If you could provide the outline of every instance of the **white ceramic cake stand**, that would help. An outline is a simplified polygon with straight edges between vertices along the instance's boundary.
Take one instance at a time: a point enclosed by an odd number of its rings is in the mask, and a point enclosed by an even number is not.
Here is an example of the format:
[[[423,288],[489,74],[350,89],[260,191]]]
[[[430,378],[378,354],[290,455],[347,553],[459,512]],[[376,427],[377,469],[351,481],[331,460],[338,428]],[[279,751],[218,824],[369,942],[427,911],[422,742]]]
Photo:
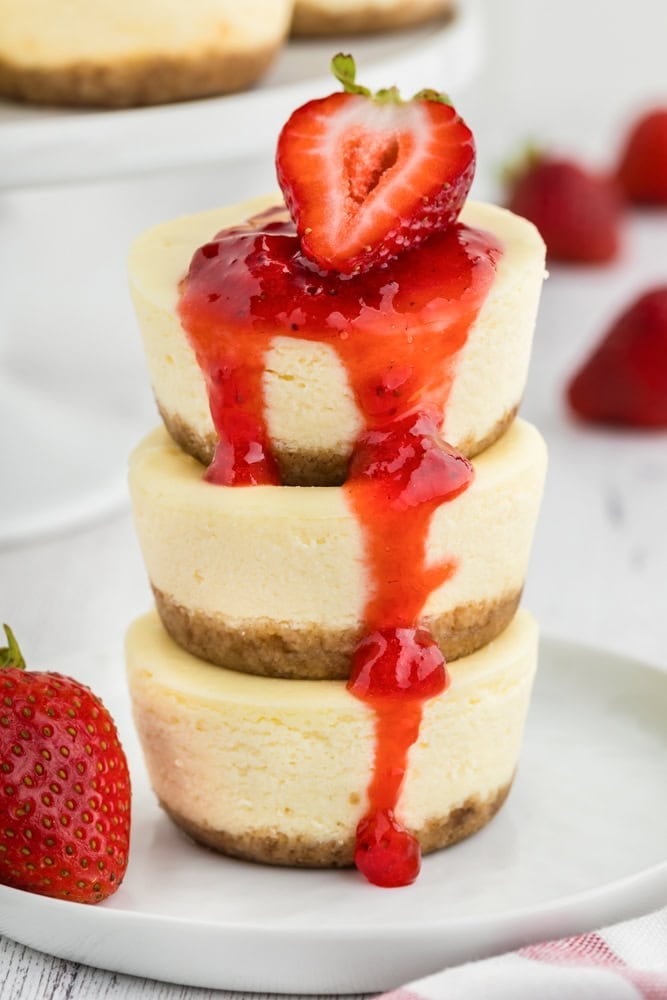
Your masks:
[[[0,188],[102,178],[211,161],[228,161],[254,155],[270,154],[282,124],[297,105],[335,90],[328,66],[335,51],[351,51],[357,59],[360,81],[374,89],[396,84],[408,95],[426,86],[449,90],[455,97],[472,78],[480,65],[482,48],[478,0],[458,0],[456,16],[452,20],[403,31],[363,37],[337,36],[324,40],[299,40],[288,43],[269,72],[252,90],[236,95],[149,108],[113,111],[46,109],[0,101]]]
[[[255,90],[234,96],[147,109],[112,112],[41,109],[0,102],[0,364],[0,456],[3,484],[0,494],[0,545],[82,524],[113,510],[124,501],[126,454],[155,416],[127,291],[124,263],[129,242],[141,229],[169,217],[237,200],[274,187],[272,152],[279,129],[295,106],[334,87],[327,68],[332,54],[342,48],[355,51],[363,80],[374,88],[396,82],[408,94],[427,85],[458,91],[472,76],[480,59],[479,20],[474,2],[466,1],[451,24],[369,38],[290,43],[270,74]]]
[[[124,478],[117,465],[117,455],[127,444],[127,438],[114,420],[92,408],[87,410],[70,404],[65,399],[22,383],[4,374],[0,377],[0,463],[2,470],[2,487],[0,491],[0,544],[14,544],[34,537],[58,533],[74,524],[85,524],[124,504],[126,492]]]
[[[138,337],[133,327],[124,271],[125,248],[129,239],[128,226],[119,218],[116,224],[93,187],[88,190],[62,189],[0,193],[0,465],[2,480],[0,492],[0,545],[13,544],[97,519],[124,504],[126,455],[152,417],[150,391],[143,375]]]

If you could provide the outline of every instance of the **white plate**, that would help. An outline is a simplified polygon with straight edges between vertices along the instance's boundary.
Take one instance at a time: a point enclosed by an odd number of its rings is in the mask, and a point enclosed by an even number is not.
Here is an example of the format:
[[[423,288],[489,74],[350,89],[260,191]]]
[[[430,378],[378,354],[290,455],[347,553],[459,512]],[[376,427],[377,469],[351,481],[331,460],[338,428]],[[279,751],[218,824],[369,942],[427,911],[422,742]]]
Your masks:
[[[374,89],[396,83],[408,94],[427,86],[457,91],[469,81],[479,64],[481,48],[477,0],[460,0],[457,17],[439,27],[430,24],[416,29],[361,38],[346,36],[319,41],[291,40],[257,88],[240,94],[150,108],[113,111],[46,109],[0,101],[0,188],[126,175],[134,172],[183,166],[213,160],[239,160],[272,149],[282,124],[297,105],[335,89],[328,68],[332,54],[341,49],[355,53],[363,82]]]
[[[369,886],[355,871],[321,872],[267,868],[226,859],[188,842],[158,809],[148,787],[129,719],[120,656],[81,659],[58,665],[97,687],[115,713],[130,757],[134,782],[134,812],[131,861],[124,884],[113,898],[94,909],[0,887],[0,932],[39,950],[110,970],[208,988],[291,993],[340,993],[385,990],[452,964],[549,937],[574,933],[656,907],[667,897],[667,805],[663,791],[667,762],[667,674],[632,660],[559,641],[545,640],[520,770],[508,803],[489,827],[466,842],[425,859],[420,880],[412,887],[388,891]]]

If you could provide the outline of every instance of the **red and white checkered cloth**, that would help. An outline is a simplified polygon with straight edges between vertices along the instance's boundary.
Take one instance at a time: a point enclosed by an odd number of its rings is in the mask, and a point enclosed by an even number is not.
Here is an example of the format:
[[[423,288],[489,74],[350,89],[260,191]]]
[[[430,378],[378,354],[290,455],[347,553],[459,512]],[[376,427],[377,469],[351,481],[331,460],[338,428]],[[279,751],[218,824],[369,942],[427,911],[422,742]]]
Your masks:
[[[383,995],[382,1000],[667,1000],[667,909],[595,932],[560,940],[531,945],[509,954],[448,969]]]

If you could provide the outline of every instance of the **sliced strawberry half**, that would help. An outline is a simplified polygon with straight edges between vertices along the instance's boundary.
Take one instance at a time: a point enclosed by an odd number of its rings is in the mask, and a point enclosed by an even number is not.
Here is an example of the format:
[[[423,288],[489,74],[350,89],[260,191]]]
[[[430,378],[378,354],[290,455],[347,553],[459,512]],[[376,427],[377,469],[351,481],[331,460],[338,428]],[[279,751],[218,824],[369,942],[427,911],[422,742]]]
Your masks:
[[[278,179],[302,243],[303,253],[321,268],[347,274],[378,265],[456,221],[471,185],[476,161],[473,135],[443,94],[425,90],[404,103],[395,87],[374,94],[356,84],[354,62],[350,56],[336,55],[331,68],[346,90],[306,104],[293,113],[279,136],[276,159]]]

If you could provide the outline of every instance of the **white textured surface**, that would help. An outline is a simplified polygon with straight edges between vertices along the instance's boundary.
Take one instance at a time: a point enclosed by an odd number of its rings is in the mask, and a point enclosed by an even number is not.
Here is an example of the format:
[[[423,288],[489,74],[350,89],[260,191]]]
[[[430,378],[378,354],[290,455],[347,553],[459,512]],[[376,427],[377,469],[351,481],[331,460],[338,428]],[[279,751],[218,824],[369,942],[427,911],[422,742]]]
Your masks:
[[[665,582],[667,575],[667,438],[584,430],[571,423],[562,406],[562,382],[617,309],[651,282],[664,281],[667,238],[666,217],[630,216],[622,263],[601,271],[554,270],[545,288],[523,415],[539,424],[550,447],[550,474],[533,556],[527,600],[544,630],[641,657],[667,669]],[[108,185],[65,191],[48,190],[3,198],[3,232],[12,224],[11,239],[3,243],[3,316],[19,333],[6,357],[11,371],[40,376],[43,384],[65,386],[72,395],[84,390],[91,406],[110,398],[136,425],[135,440],[154,422],[147,405],[147,382],[124,288],[124,253],[131,236],[164,218],[251,195],[273,184],[269,158],[261,164],[243,161],[231,186],[216,167],[119,186]],[[666,9],[663,0],[635,0],[631,14],[620,10],[600,24],[600,5],[573,0],[509,0],[502,4],[486,0],[491,25],[488,72],[459,104],[477,133],[480,156],[480,197],[488,196],[496,167],[529,136],[556,140],[561,149],[593,151],[602,163],[618,142],[618,129],[634,109],[664,94],[664,46]],[[57,651],[85,667],[77,652],[117,646],[130,619],[148,607],[149,596],[127,509],[112,519],[48,541],[6,550],[0,554],[0,609],[19,634],[35,667]],[[165,985],[99,971],[42,955],[6,939],[0,943],[0,998],[8,1000],[209,1000],[235,994]],[[43,327],[21,318],[11,262],[57,276],[57,295],[50,287],[47,312],[42,291],[32,312],[48,318],[48,344],[66,344],[66,351],[41,350]],[[77,324],[68,328],[64,288],[77,269],[71,258],[74,242],[85,250],[96,245],[96,277],[77,305]],[[117,135],[106,132],[106,120],[91,137],[97,170],[111,156],[119,169],[136,160],[135,151],[118,148]],[[634,769],[628,789],[657,795],[662,786],[648,773],[649,756]],[[67,145],[78,124],[53,123],[52,140],[62,151],[61,166],[72,167]],[[599,841],[605,853],[618,850],[617,836],[628,828],[624,817],[614,836]],[[578,721],[581,742],[592,740],[585,709]],[[145,141],[146,125],[126,133],[130,142]],[[59,233],[69,236],[68,254],[59,253]],[[23,253],[17,262],[17,232],[24,233]],[[163,151],[144,142],[153,163]],[[83,360],[88,330],[93,344],[85,366]],[[15,178],[22,171],[9,161],[3,165]],[[44,173],[38,153],[31,175]],[[614,776],[614,755],[602,772]],[[18,454],[25,463],[40,457]],[[31,280],[24,296],[35,293]],[[614,751],[623,761],[623,744]]]

